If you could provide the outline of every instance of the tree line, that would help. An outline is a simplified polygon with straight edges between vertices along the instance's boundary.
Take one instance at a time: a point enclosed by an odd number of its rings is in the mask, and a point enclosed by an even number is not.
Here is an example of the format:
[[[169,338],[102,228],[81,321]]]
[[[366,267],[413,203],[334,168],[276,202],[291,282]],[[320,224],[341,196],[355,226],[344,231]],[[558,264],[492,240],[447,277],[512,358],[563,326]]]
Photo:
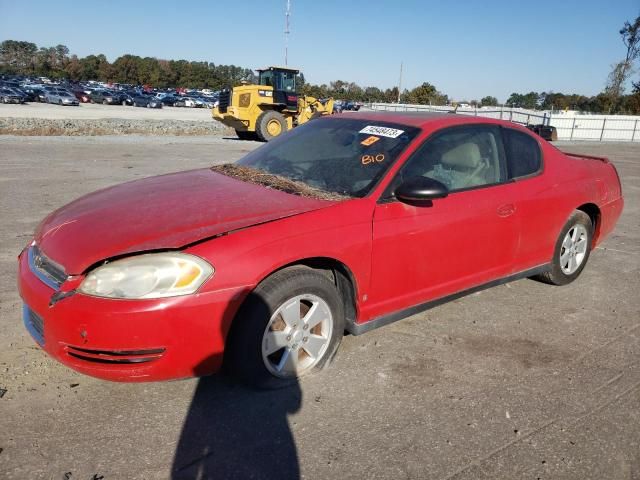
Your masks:
[[[103,54],[81,57],[69,54],[69,49],[63,45],[52,47],[39,47],[34,43],[24,41],[6,40],[0,43],[0,73],[31,76],[42,76],[54,79],[66,79],[72,82],[92,80],[139,85],[149,85],[159,88],[175,87],[194,88],[208,88],[218,90],[230,85],[236,85],[244,81],[251,82],[255,80],[253,70],[233,65],[216,65],[211,62],[204,62],[181,60],[165,60],[149,57],[143,57],[127,54],[119,57],[111,64]]]

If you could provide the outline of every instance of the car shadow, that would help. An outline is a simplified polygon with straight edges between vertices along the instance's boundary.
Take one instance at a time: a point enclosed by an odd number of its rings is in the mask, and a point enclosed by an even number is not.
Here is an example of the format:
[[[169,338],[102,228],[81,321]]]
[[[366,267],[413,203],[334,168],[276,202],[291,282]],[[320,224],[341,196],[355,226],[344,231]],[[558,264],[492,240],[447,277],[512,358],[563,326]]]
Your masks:
[[[302,393],[298,382],[278,390],[260,391],[243,386],[223,375],[200,378],[184,421],[174,456],[171,473],[172,480],[185,479],[299,479],[300,475],[297,451],[287,417],[301,408]],[[219,360],[215,356],[204,360],[193,369],[195,375]]]

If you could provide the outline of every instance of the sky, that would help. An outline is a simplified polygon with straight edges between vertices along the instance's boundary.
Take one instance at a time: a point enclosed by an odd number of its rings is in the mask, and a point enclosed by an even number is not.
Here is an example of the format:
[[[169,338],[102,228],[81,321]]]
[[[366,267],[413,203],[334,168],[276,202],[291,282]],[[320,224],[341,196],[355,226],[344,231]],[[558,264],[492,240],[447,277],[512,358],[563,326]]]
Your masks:
[[[403,66],[402,88],[412,88],[426,81],[456,100],[470,100],[492,95],[504,102],[512,92],[547,91],[593,95],[602,91],[612,64],[622,59],[626,51],[618,32],[624,23],[640,16],[640,0],[325,0],[291,0],[288,64],[302,70],[308,82],[320,84],[338,79],[386,89],[398,85],[401,62]],[[168,59],[184,59],[236,65],[251,68],[284,63],[286,0],[192,1],[188,2],[156,0],[94,2],[61,0],[0,0],[0,41],[8,39],[34,42],[39,46],[65,45],[78,56],[102,53],[111,61],[125,53]]]

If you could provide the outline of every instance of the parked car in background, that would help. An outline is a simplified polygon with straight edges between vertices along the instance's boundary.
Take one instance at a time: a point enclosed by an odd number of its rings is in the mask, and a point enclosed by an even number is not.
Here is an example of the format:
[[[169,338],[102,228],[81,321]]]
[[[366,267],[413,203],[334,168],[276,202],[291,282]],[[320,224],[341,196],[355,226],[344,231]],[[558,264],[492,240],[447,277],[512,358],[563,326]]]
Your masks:
[[[120,95],[121,100],[121,104],[124,106],[132,106],[133,104],[133,97],[137,95],[138,95],[138,92],[125,91],[123,92],[118,92]]]
[[[44,90],[41,88],[30,86],[24,86],[20,89],[27,95],[27,101],[32,102],[40,102],[44,101]]]
[[[196,108],[200,108],[204,107],[204,103],[203,101],[196,97],[184,97],[184,105],[185,107]]]
[[[79,102],[75,95],[68,91],[60,88],[56,88],[46,92],[45,97],[47,103],[62,105],[78,106]]]
[[[181,100],[181,97],[175,95],[169,94],[168,95],[164,95],[161,97],[159,99],[164,106],[175,106],[175,102]]]
[[[173,100],[173,105],[171,106],[178,107],[185,107],[186,105],[186,97],[175,97]]]
[[[152,96],[139,94],[131,97],[132,105],[136,107],[159,108],[163,108],[163,103],[158,99]]]
[[[375,112],[325,117],[309,122],[247,154],[236,163],[138,180],[88,194],[46,216],[19,257],[18,288],[24,302],[23,322],[39,346],[62,363],[85,374],[117,381],[148,381],[206,375],[225,369],[256,387],[279,387],[324,367],[334,355],[345,331],[358,335],[483,288],[533,276],[549,284],[564,285],[574,281],[584,269],[591,253],[613,231],[624,204],[617,169],[605,158],[564,153],[525,128],[506,121],[452,114],[411,114]],[[593,301],[592,293],[576,287],[564,300],[565,304]],[[537,288],[528,293],[544,299]]]
[[[527,125],[528,129],[539,135],[543,138],[548,141],[557,141],[558,139],[557,128],[553,126],[541,124],[535,125]]]
[[[7,104],[21,104],[25,103],[24,97],[15,92],[14,90],[8,87],[0,87],[0,102]]]
[[[123,96],[119,93],[113,91],[107,90],[94,90],[90,95],[91,103],[101,103],[105,105],[117,105],[123,103]]]
[[[78,100],[79,102],[86,103],[90,103],[91,99],[89,94],[83,89],[75,89],[74,88],[73,93]]]
[[[11,83],[6,83],[0,86],[7,88],[17,95],[21,97],[24,102],[28,102],[33,101],[33,95],[26,92],[20,85],[16,86],[16,82],[9,82]]]
[[[353,111],[357,111],[361,108],[361,104],[357,102],[349,101],[348,101],[343,104],[343,110]]]

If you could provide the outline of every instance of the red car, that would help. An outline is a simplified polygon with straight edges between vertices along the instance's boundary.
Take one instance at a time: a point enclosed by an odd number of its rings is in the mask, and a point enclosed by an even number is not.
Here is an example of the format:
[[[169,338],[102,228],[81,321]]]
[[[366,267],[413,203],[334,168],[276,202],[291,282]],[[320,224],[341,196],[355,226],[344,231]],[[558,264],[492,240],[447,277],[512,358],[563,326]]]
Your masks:
[[[345,330],[357,335],[484,287],[533,276],[558,286],[573,281],[585,267],[591,250],[612,231],[623,209],[621,186],[615,167],[604,158],[565,154],[523,127],[502,121],[447,114],[426,115],[361,113],[314,120],[251,152],[235,164],[148,178],[112,187],[82,197],[47,216],[19,258],[19,289],[24,302],[24,323],[37,342],[52,356],[77,371],[109,380],[126,381],[162,380],[215,373],[223,367],[256,386],[276,386],[323,367],[334,355]]]

